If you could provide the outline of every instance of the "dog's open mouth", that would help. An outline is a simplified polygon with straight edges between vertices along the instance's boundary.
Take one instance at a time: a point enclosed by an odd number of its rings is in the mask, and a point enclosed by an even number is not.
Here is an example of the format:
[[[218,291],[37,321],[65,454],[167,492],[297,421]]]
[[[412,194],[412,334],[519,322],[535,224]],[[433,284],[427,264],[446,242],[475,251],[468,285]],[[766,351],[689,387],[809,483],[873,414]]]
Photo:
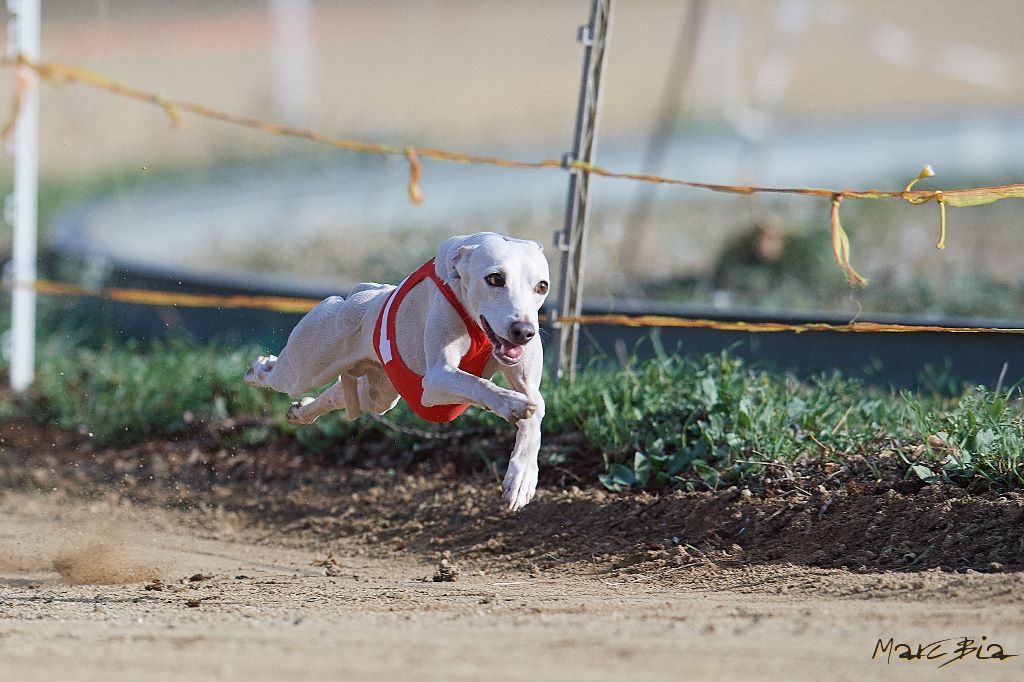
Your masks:
[[[481,315],[480,319],[482,328],[493,346],[493,354],[502,363],[508,365],[515,365],[520,361],[524,353],[524,346],[516,344],[496,334],[485,318]]]

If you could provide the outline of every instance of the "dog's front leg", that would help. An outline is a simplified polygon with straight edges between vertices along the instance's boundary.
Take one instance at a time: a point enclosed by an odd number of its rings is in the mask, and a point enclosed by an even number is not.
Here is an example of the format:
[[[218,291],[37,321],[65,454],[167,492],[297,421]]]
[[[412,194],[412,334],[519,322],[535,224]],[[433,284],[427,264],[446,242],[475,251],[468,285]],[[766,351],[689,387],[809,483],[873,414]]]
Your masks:
[[[506,474],[503,481],[503,497],[508,502],[510,510],[518,510],[530,502],[534,497],[538,480],[538,455],[541,442],[541,426],[545,411],[545,403],[539,390],[543,368],[543,353],[540,343],[537,339],[527,345],[522,361],[513,367],[501,367],[502,372],[512,387],[525,394],[536,407],[533,414],[517,422],[518,431]]]
[[[445,361],[428,369],[422,380],[423,391],[422,400],[423,405],[427,406],[468,402],[492,411],[510,422],[515,422],[532,417],[538,408],[537,402],[517,391],[502,388],[488,380],[480,378],[458,369],[456,365]]]

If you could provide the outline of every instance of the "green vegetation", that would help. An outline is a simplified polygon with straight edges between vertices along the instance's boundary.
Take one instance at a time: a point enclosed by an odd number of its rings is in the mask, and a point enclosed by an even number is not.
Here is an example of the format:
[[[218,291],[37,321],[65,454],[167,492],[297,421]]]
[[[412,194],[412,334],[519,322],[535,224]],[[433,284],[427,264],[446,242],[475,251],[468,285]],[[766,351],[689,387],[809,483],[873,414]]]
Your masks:
[[[1024,486],[1024,402],[1017,386],[993,391],[975,386],[952,396],[939,393],[882,390],[835,374],[804,380],[748,367],[737,357],[724,353],[712,356],[682,358],[669,355],[616,370],[595,367],[584,370],[574,384],[546,388],[548,443],[541,455],[547,464],[587,472],[602,471],[600,483],[614,491],[675,485],[697,490],[762,479],[778,464],[810,459],[842,465],[851,458],[886,451],[904,460],[906,475],[930,482],[945,481],[963,485],[982,480],[996,487]],[[41,347],[37,385],[29,398],[0,402],[3,418],[49,423],[103,445],[122,446],[148,438],[204,436],[227,448],[299,443],[305,451],[320,452],[356,441],[393,442],[393,447],[415,449],[424,441],[404,429],[431,429],[401,405],[389,414],[387,424],[365,418],[349,423],[339,415],[325,416],[312,426],[296,428],[284,423],[287,397],[243,386],[241,376],[257,349],[194,345],[182,342],[106,343],[96,350],[55,337]],[[512,427],[487,412],[472,410],[447,429],[468,436],[461,440],[511,439]],[[560,435],[576,435],[571,448],[557,445]]]
[[[943,481],[966,484],[979,477],[999,486],[1024,485],[1021,455],[1024,450],[1024,401],[1016,387],[995,392],[974,386],[955,396],[881,390],[833,373],[804,381],[747,367],[742,360],[726,353],[716,356],[663,358],[609,374],[597,371],[585,373],[575,386],[554,390],[551,430],[579,428],[587,445],[604,454],[607,471],[600,479],[607,488],[616,490],[677,482],[690,488],[713,487],[762,478],[772,462],[792,462],[802,457],[830,459],[840,464],[851,455],[873,455],[885,450],[901,455],[910,473],[930,482]]]

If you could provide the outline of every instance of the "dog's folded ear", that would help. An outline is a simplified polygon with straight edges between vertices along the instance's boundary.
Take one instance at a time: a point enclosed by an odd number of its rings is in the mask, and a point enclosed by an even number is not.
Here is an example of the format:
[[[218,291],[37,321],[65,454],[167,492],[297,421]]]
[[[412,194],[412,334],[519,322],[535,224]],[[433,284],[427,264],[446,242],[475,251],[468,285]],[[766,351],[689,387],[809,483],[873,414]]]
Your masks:
[[[435,261],[435,273],[448,285],[460,278],[459,266],[467,260],[470,253],[476,248],[477,244],[467,244],[467,236],[459,236],[446,240],[439,249]]]
[[[454,255],[449,258],[448,269],[448,275],[445,280],[447,283],[461,278],[461,270],[465,265],[471,253],[479,246],[477,244],[460,246],[455,250]]]

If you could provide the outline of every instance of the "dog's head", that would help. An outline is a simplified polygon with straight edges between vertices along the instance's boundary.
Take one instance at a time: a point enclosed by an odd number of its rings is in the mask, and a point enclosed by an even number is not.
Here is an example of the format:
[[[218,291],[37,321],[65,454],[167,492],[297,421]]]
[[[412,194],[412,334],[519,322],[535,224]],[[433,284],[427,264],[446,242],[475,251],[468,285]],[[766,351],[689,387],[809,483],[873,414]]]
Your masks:
[[[549,291],[549,267],[539,242],[505,237],[492,232],[451,238],[443,244],[435,260],[437,274],[451,286],[471,317],[478,322],[492,343],[494,356],[504,365],[516,365],[523,357],[525,345],[535,338],[539,330],[538,313]]]

